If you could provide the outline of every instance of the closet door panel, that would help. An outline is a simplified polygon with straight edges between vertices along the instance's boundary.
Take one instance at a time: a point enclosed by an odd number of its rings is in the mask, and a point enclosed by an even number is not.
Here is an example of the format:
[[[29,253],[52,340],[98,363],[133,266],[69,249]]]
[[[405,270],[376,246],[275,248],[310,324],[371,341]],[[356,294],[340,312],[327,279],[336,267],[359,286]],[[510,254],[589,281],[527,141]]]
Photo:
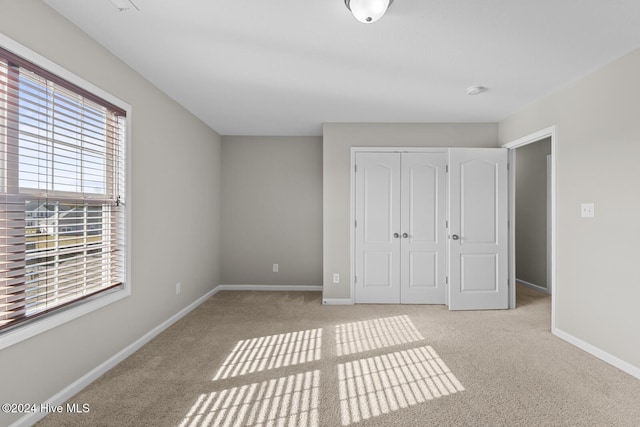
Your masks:
[[[400,229],[400,155],[396,153],[356,153],[356,212],[355,243],[356,247],[355,264],[355,303],[400,303],[400,237],[394,237]]]
[[[401,159],[402,169],[401,226],[402,232],[401,255],[401,302],[409,304],[444,304],[446,300],[446,290],[445,286],[446,272],[446,153],[403,153]]]

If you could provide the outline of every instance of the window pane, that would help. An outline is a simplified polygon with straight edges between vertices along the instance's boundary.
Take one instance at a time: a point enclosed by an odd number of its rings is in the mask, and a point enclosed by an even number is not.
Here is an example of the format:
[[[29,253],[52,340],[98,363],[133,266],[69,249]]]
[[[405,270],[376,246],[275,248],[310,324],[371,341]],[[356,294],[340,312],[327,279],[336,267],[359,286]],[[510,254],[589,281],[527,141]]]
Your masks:
[[[26,315],[31,316],[96,292],[113,284],[111,279],[117,276],[111,266],[111,235],[105,232],[109,227],[111,220],[111,207],[106,204],[80,204],[47,200],[26,200],[25,205],[25,214],[27,226],[26,247],[25,257],[26,261]]]
[[[0,174],[0,309],[0,330],[5,330],[22,322],[124,283],[125,244],[124,175],[125,112],[100,98],[0,48]]]
[[[74,192],[89,194],[107,194],[107,161],[108,153],[107,134],[108,112],[105,108],[95,104],[31,73],[22,72],[19,79],[19,187],[44,191]]]

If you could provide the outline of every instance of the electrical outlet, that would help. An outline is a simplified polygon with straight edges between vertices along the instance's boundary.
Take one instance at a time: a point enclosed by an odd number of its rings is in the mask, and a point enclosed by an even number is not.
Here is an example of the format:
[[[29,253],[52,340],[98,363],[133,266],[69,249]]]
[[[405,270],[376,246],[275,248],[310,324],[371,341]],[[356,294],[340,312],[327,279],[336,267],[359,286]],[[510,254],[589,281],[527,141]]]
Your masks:
[[[340,277],[339,273],[334,273],[333,276],[333,282],[334,284],[338,284],[340,281]]]
[[[175,287],[176,295],[179,295],[181,292],[181,283],[179,283],[181,282],[177,283]]]
[[[594,217],[595,212],[595,208],[594,203],[582,203],[581,206],[581,217],[586,218],[590,218]]]
[[[279,264],[273,264],[273,272],[275,273],[279,272]]]

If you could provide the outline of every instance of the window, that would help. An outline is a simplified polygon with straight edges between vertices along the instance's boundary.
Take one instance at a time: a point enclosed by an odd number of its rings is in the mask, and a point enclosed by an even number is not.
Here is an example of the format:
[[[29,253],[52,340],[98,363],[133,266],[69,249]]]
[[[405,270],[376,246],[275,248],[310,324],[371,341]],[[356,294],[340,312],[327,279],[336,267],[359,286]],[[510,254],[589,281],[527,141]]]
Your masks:
[[[126,110],[10,51],[0,48],[0,333],[12,330],[30,320],[106,295],[113,289],[123,289],[125,282],[125,144]]]

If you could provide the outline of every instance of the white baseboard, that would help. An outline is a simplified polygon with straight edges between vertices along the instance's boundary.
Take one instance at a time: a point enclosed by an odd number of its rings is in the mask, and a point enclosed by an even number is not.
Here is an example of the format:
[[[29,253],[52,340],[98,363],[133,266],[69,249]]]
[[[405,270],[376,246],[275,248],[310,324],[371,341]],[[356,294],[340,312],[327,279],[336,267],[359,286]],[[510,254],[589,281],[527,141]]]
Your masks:
[[[575,346],[600,359],[636,378],[640,379],[640,367],[635,366],[608,353],[593,345],[571,335],[557,328],[552,330],[553,334]]]
[[[354,302],[350,299],[325,299],[327,298],[323,299],[323,305],[354,305]]]
[[[249,284],[221,284],[215,289],[220,290],[247,291],[323,291],[323,285],[271,285]]]
[[[214,295],[220,290],[218,286],[201,297],[174,315],[116,354],[47,400],[44,404],[49,404],[53,406],[63,405],[67,401],[98,378],[121,362],[194,309],[210,297]],[[9,426],[14,427],[31,426],[49,414],[47,413],[34,412],[25,415]]]
[[[524,280],[516,278],[516,282],[517,282],[525,286],[533,289],[537,291],[542,292],[547,294],[551,294],[548,288],[528,282]]]

